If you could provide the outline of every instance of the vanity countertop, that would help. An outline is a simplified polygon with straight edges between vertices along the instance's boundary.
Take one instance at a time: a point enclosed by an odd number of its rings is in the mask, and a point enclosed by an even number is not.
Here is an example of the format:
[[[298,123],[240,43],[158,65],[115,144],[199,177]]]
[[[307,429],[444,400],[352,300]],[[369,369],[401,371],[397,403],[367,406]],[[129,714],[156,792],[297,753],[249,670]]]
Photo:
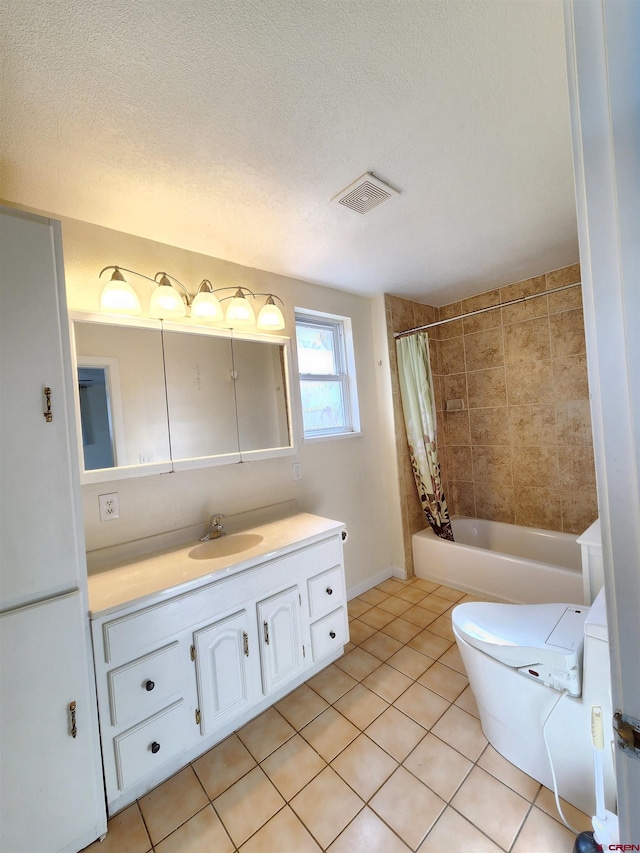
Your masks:
[[[89,610],[92,618],[102,617],[120,609],[149,600],[157,601],[180,592],[185,592],[239,572],[267,559],[283,555],[301,545],[325,538],[327,534],[344,528],[344,523],[306,513],[298,513],[288,517],[252,528],[243,532],[258,534],[263,538],[259,543],[238,553],[206,559],[193,559],[188,555],[200,542],[195,541],[186,546],[166,548],[135,559],[117,563],[88,577]]]

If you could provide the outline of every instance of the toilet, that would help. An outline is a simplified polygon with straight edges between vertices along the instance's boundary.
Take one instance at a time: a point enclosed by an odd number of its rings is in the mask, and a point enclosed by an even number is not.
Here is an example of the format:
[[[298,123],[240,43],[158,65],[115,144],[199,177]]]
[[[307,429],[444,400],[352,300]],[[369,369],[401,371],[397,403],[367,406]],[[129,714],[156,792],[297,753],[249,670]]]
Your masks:
[[[507,760],[552,790],[553,786],[550,764],[543,736],[544,726],[560,796],[590,816],[595,813],[594,767],[591,734],[591,707],[601,706],[605,729],[604,771],[606,808],[615,812],[615,783],[612,746],[613,738],[608,635],[604,593],[602,588],[590,607],[570,604],[515,605],[472,601],[456,606],[452,613],[453,630],[478,707],[483,731],[490,744]]]

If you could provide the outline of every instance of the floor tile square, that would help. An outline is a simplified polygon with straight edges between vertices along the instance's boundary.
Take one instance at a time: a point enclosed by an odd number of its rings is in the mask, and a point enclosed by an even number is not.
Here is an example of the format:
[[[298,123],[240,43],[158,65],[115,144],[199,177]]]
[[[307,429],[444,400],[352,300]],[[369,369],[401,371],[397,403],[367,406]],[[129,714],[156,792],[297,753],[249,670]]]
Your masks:
[[[398,592],[397,596],[413,604],[416,604],[427,596],[426,592],[415,585],[411,585]]]
[[[436,824],[418,850],[418,853],[502,853],[502,849],[452,808],[448,806],[438,820]],[[521,853],[543,853],[538,848],[533,847]]]
[[[482,731],[479,720],[454,705],[452,705],[432,728],[433,734],[460,752],[472,761],[476,761],[487,745],[487,741]]]
[[[156,853],[200,853],[204,850],[214,850],[218,853],[232,853],[235,849],[218,816],[211,805],[207,806],[181,826],[161,842],[155,846]]]
[[[413,606],[410,602],[395,596],[391,596],[377,606],[382,609],[397,616],[400,615]]]
[[[288,801],[296,794],[312,779],[325,768],[326,763],[317,753],[300,735],[296,735],[280,747],[263,761],[260,766],[264,772],[283,797]]]
[[[510,848],[530,808],[530,803],[480,768],[475,766],[451,801],[452,806],[489,837],[506,850]]]
[[[422,590],[425,595],[433,592],[440,586],[437,583],[420,578],[415,578],[412,585],[416,588]]]
[[[398,670],[414,680],[419,678],[434,662],[432,659],[413,649],[405,645],[391,657],[387,660],[387,664]]]
[[[473,763],[458,752],[430,733],[419,744],[402,764],[415,775],[445,801],[449,801],[473,767]]]
[[[324,850],[331,843],[364,806],[363,802],[331,767],[327,767],[298,794],[293,798],[290,805]]]
[[[446,599],[452,602],[458,602],[466,595],[463,591],[443,585],[434,590],[434,594],[439,597]]]
[[[399,581],[393,578],[390,578],[377,585],[375,588],[386,594],[391,595],[395,595],[399,591],[405,588],[405,585]]]
[[[273,706],[240,729],[237,734],[240,739],[258,763],[295,734],[295,730]]]
[[[474,696],[470,686],[467,686],[457,699],[456,699],[454,704],[479,719],[479,710]]]
[[[208,804],[208,799],[192,767],[189,765],[139,800],[140,809],[152,842],[155,845]]]
[[[372,626],[365,623],[356,618],[351,620],[349,623],[349,632],[351,641],[356,645],[359,645],[377,632],[377,629]]]
[[[451,646],[451,642],[425,629],[408,643],[409,646],[435,660],[441,657]]]
[[[502,756],[489,744],[486,748],[477,762],[480,767],[532,803],[540,789],[540,783],[509,762]]]
[[[395,708],[391,707],[381,715],[366,729],[365,734],[398,761],[402,762],[426,734],[427,730]]]
[[[382,601],[389,597],[387,593],[382,592],[375,588],[371,588],[357,597],[364,602],[373,606],[378,605]]]
[[[538,853],[556,853],[556,851],[571,851],[576,838],[566,827],[534,807],[527,817],[512,849],[512,853],[529,853],[534,850]]]
[[[420,601],[420,606],[437,614],[441,615],[451,608],[453,606],[454,602],[444,598],[440,598],[436,592],[427,596]]]
[[[383,664],[362,681],[364,686],[373,691],[387,702],[392,703],[412,684],[412,680],[396,669],[387,664]]]
[[[358,598],[353,598],[348,602],[347,607],[349,617],[357,618],[373,606]]]
[[[309,686],[330,704],[334,702],[354,686],[358,682],[334,664],[331,664],[305,683]]]
[[[385,661],[404,646],[401,642],[388,635],[381,632],[378,632],[361,644],[362,648],[379,659]]]
[[[414,683],[394,702],[394,706],[426,729],[430,729],[449,707],[450,703],[439,695],[418,683]]]
[[[404,768],[400,767],[383,786],[370,802],[370,807],[414,850],[418,847],[446,806],[445,802]]]
[[[571,825],[580,831],[588,831],[592,828],[590,817],[560,797],[561,807],[566,818]],[[544,786],[542,786],[534,802],[535,806],[557,821],[561,821],[555,802],[555,798],[553,792]]]
[[[257,765],[255,760],[238,737],[234,734],[210,750],[193,762],[193,767],[210,800],[215,798],[253,768]]]
[[[406,643],[421,632],[421,627],[399,617],[382,628],[383,633],[387,634],[400,641]]]
[[[390,704],[362,684],[358,684],[334,703],[334,707],[359,729],[363,730],[386,709]]]
[[[453,632],[452,623],[451,619],[447,613],[446,615],[441,616],[436,619],[429,625],[429,629],[431,632],[443,637],[451,642],[455,642],[455,636]]]
[[[293,853],[321,853],[321,849],[288,805],[273,817],[254,835],[240,848],[240,853]],[[212,852],[218,853],[216,848],[210,848]]]
[[[369,807],[365,807],[353,820],[328,849],[328,853],[409,853],[410,849]]]
[[[398,762],[365,735],[361,734],[342,752],[330,763],[332,767],[356,792],[364,801],[368,801],[386,780],[397,768]]]
[[[423,629],[431,625],[431,623],[439,618],[436,614],[424,608],[420,605],[414,605],[402,614],[402,618],[418,626]]]
[[[107,834],[103,842],[97,840],[85,849],[84,853],[148,853],[152,846],[137,803],[134,803],[108,820]]]
[[[285,802],[281,796],[260,767],[256,767],[216,799],[213,804],[225,827],[235,845],[240,846],[284,806]]]
[[[440,662],[466,676],[466,670],[459,651],[456,644],[452,644],[448,650],[440,657]]]
[[[452,702],[461,694],[468,684],[468,679],[461,674],[437,661],[434,665],[427,670],[419,679],[419,683],[442,696],[450,702]]]
[[[360,734],[359,729],[332,707],[329,707],[299,732],[302,736],[325,761],[329,762]]]
[[[373,607],[361,615],[360,620],[361,621],[379,630],[396,618],[393,613],[391,613],[379,607]]]
[[[337,666],[357,681],[362,680],[381,665],[381,661],[361,648],[357,648],[335,661]]]
[[[314,691],[305,684],[303,684],[275,705],[276,709],[296,731],[300,729],[328,707],[328,703]]]

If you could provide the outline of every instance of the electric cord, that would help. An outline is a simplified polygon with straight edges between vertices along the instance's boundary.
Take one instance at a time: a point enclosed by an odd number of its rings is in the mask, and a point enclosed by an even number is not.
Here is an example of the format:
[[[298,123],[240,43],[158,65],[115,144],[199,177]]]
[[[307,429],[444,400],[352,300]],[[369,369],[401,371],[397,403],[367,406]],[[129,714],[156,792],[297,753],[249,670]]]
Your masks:
[[[542,730],[543,738],[545,744],[547,756],[551,771],[555,801],[558,812],[564,824],[574,835],[578,835],[579,831],[570,824],[565,817],[561,807],[557,786],[557,782],[549,745],[546,733],[546,728],[552,714],[564,696],[568,695],[568,692],[565,688],[559,696],[548,713],[543,724]]]

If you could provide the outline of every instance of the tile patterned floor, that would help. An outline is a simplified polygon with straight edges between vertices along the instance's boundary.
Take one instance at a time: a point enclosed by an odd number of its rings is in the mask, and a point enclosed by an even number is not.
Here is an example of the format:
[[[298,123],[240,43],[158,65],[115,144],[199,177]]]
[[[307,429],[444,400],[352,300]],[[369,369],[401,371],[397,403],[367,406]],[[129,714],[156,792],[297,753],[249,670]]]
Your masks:
[[[93,853],[296,853],[327,851],[331,853],[469,853],[572,853],[574,837],[559,820],[552,793],[503,759],[484,739],[477,716],[477,710],[452,633],[450,614],[455,603],[472,598],[459,591],[415,578],[409,581],[390,579],[349,602],[351,641],[343,657],[111,820],[106,840],[86,848]],[[567,803],[564,814],[578,830],[590,829],[589,819]]]

